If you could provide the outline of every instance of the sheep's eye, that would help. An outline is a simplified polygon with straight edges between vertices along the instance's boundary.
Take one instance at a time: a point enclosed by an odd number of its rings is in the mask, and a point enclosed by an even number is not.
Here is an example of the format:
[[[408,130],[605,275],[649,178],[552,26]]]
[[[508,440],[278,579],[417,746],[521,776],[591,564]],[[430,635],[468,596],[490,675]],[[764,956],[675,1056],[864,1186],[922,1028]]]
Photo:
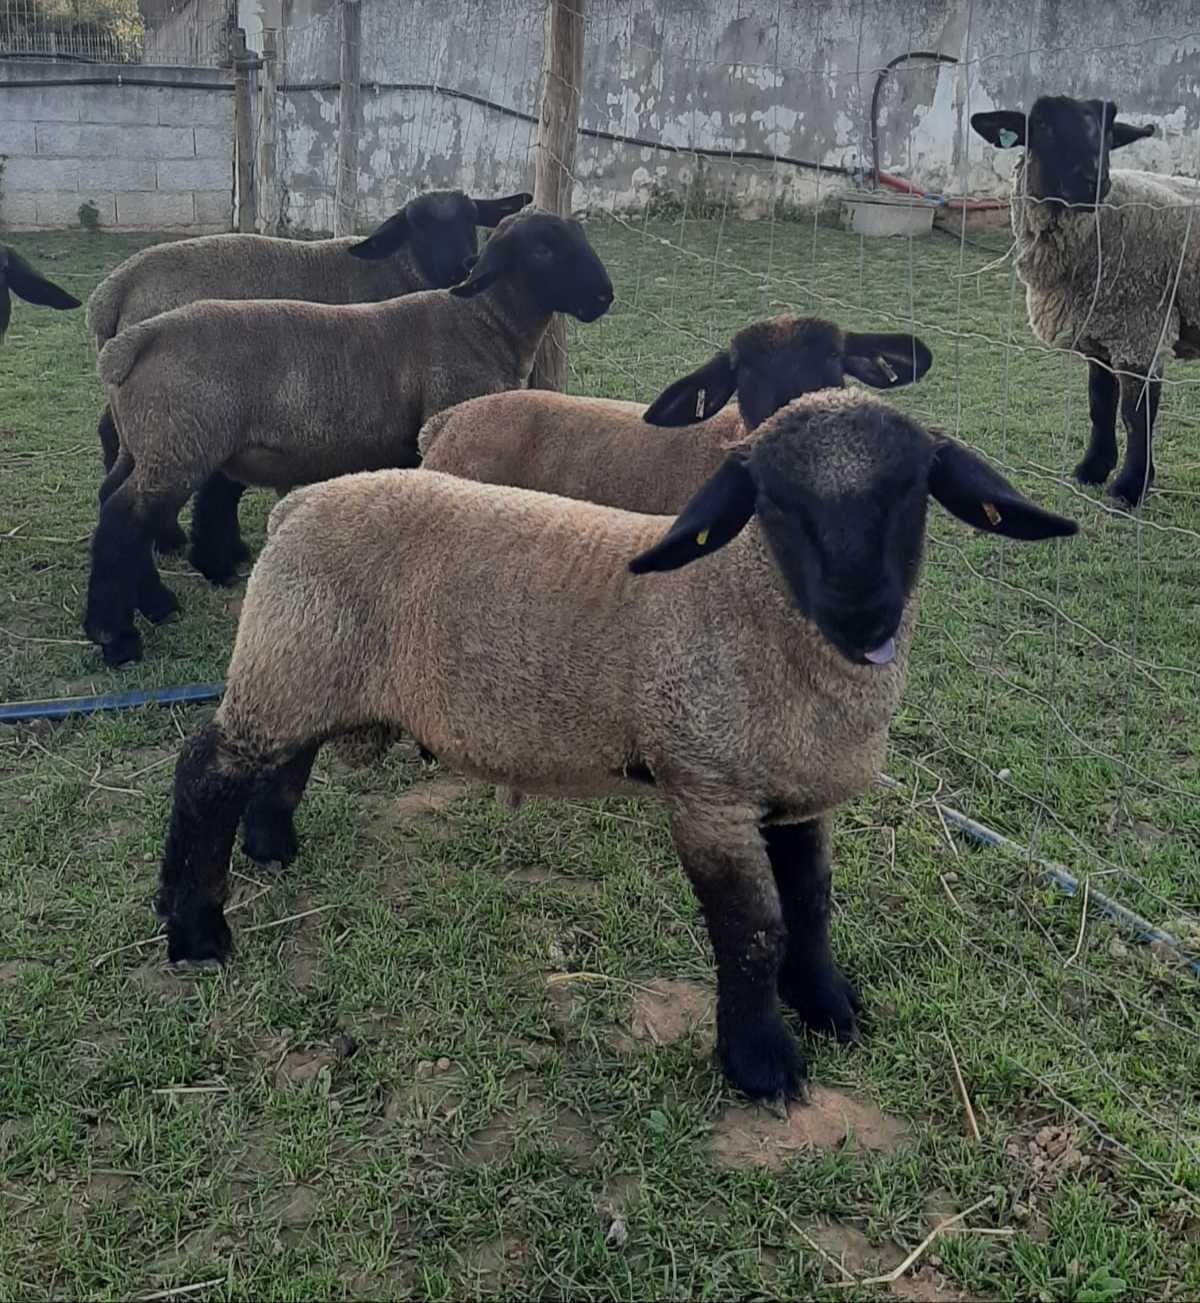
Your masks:
[[[543,263],[551,261],[554,255],[552,250],[548,244],[541,243],[536,245],[533,251],[533,258],[536,262]]]

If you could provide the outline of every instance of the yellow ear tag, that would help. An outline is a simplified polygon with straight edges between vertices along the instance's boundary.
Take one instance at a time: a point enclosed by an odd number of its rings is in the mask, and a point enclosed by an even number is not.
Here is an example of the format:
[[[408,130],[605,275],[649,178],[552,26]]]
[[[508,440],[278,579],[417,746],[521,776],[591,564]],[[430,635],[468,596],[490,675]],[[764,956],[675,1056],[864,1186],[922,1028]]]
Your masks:
[[[700,388],[697,393],[695,412],[695,417],[698,421],[703,417],[706,397],[706,388]]]
[[[988,520],[993,527],[998,526],[1001,522],[1001,515],[995,506],[989,502],[982,502],[982,508]]]
[[[696,535],[696,541],[697,545],[702,546],[706,545],[709,535],[709,529],[706,528]]]

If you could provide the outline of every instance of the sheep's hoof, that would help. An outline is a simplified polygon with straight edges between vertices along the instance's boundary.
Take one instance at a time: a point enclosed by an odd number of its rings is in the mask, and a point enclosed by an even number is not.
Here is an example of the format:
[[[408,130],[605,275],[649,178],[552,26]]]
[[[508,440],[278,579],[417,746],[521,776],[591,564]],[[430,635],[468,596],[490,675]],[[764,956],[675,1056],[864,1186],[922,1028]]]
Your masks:
[[[733,1086],[751,1098],[762,1099],[788,1098],[803,1099],[807,1067],[795,1038],[776,1012],[756,1019],[743,1017],[722,1028],[719,1038],[718,1054],[726,1076]]]
[[[210,902],[203,902],[186,906],[172,914],[167,921],[168,959],[169,963],[215,961],[222,964],[232,951],[232,936],[220,905]]]
[[[290,813],[282,810],[255,810],[251,805],[243,818],[241,847],[244,854],[261,866],[277,864],[284,869],[294,860],[298,852],[298,841]]]
[[[161,554],[176,554],[182,552],[187,544],[187,535],[180,525],[176,522],[170,525],[164,525],[156,531],[153,540],[153,544],[156,551]]]
[[[218,556],[206,551],[200,551],[193,545],[188,556],[189,563],[197,570],[215,587],[229,587],[235,585],[240,579],[236,567],[236,556],[232,551],[227,555]]]
[[[181,605],[174,593],[164,587],[150,597],[139,600],[138,607],[143,616],[154,625],[161,625],[178,613]]]
[[[1104,485],[1115,466],[1111,460],[1086,457],[1076,467],[1073,472],[1075,480],[1083,485],[1092,486]]]
[[[118,668],[141,661],[143,657],[142,641],[139,633],[133,628],[99,642],[104,664],[112,668]]]
[[[1137,507],[1143,498],[1143,491],[1148,489],[1153,482],[1153,473],[1148,480],[1142,475],[1130,476],[1124,473],[1113,482],[1108,491],[1108,496],[1131,508]]]
[[[856,1017],[861,1008],[861,1002],[854,986],[834,964],[825,969],[814,972],[781,973],[779,984],[780,997],[811,1030],[825,1034],[831,1034],[841,1043],[858,1043],[861,1039]]]

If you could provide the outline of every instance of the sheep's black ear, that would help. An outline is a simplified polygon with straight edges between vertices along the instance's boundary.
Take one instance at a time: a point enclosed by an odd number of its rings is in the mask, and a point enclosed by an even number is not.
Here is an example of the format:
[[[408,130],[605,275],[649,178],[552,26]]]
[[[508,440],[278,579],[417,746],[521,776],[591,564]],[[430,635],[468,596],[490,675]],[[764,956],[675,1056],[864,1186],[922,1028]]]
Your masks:
[[[1139,126],[1114,120],[1111,124],[1111,138],[1110,149],[1121,148],[1142,139],[1154,136],[1156,132],[1155,126],[1151,124]]]
[[[0,343],[2,343],[11,318],[11,300],[4,276],[3,267],[0,265]]]
[[[879,388],[890,388],[912,383],[924,376],[932,364],[932,354],[924,342],[914,335],[891,333],[849,333],[845,335],[843,366],[846,373],[867,384]]]
[[[667,533],[655,546],[630,561],[629,570],[635,574],[673,570],[715,551],[733,539],[742,529],[753,514],[757,488],[742,456],[728,455],[718,469],[684,507]]]
[[[1019,111],[978,112],[971,116],[971,126],[975,131],[991,144],[999,148],[1009,148],[1026,143],[1026,115]]]
[[[29,303],[61,310],[72,309],[81,306],[80,301],[50,281],[39,275],[23,258],[11,249],[7,249],[5,272],[8,287],[21,298]]]
[[[650,405],[643,415],[643,420],[651,425],[676,427],[689,425],[709,418],[724,407],[736,391],[736,374],[729,351],[724,349],[699,368],[668,386]]]
[[[1046,511],[1022,496],[1011,484],[973,453],[955,441],[947,439],[938,442],[928,480],[929,493],[948,511],[978,530],[1029,541],[1074,535],[1079,529],[1075,521]]]
[[[473,199],[477,216],[477,225],[490,228],[496,227],[503,218],[519,211],[533,201],[532,194],[522,192],[507,197],[492,199]]]
[[[507,270],[510,254],[509,239],[505,231],[487,240],[481,255],[474,261],[467,279],[449,289],[452,295],[465,298],[473,297],[486,290]]]
[[[348,252],[354,257],[366,260],[378,260],[395,254],[409,238],[411,233],[406,212],[402,210],[388,219],[366,238],[349,248]]]

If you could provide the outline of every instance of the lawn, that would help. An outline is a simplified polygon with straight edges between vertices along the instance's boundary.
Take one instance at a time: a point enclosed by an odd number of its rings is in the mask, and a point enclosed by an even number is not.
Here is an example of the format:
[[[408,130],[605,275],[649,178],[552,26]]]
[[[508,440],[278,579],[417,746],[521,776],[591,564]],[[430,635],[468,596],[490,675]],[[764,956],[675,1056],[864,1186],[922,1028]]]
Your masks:
[[[237,859],[234,962],[220,974],[167,970],[150,905],[178,743],[212,708],[158,708],[0,730],[0,1298],[260,1299],[518,1296],[649,1298],[1165,1299],[1200,1295],[1200,1015],[1194,974],[1099,916],[1095,891],[1197,941],[1200,909],[1200,604],[1196,584],[1200,507],[1200,371],[1175,368],[1159,416],[1158,487],[1136,518],[1069,480],[1088,427],[1083,363],[1034,346],[1000,233],[870,243],[813,222],[749,223],[684,217],[594,220],[589,229],[619,292],[607,318],[570,331],[574,389],[647,400],[757,316],[784,309],[831,315],[846,327],[918,330],[936,354],[929,377],[894,401],[990,454],[1032,496],[1080,519],[1079,538],[1028,548],[974,536],[935,507],[911,686],[895,726],[887,771],[903,786],[866,795],[838,820],[836,948],[864,994],[866,1043],[852,1051],[807,1038],[814,1101],[780,1117],[729,1092],[711,1062],[712,959],[655,805],[532,801],[514,815],[401,746],[378,771],[354,772],[323,756],[298,820],[305,847],[290,872],[276,877]],[[79,629],[100,460],[94,430],[101,401],[82,316],[17,306],[0,362],[0,701],[220,680],[236,626],[240,589],[215,591],[177,558],[162,567],[183,602],[182,619],[147,633],[144,663],[108,672]],[[69,234],[10,237],[46,273],[84,298],[105,272],[152,237]],[[1072,870],[1089,892],[1069,897],[1021,860],[961,839],[940,820],[935,796]],[[967,1212],[890,1285],[855,1283],[894,1270],[946,1216]],[[270,495],[250,494],[242,509],[252,550],[260,548]]]

